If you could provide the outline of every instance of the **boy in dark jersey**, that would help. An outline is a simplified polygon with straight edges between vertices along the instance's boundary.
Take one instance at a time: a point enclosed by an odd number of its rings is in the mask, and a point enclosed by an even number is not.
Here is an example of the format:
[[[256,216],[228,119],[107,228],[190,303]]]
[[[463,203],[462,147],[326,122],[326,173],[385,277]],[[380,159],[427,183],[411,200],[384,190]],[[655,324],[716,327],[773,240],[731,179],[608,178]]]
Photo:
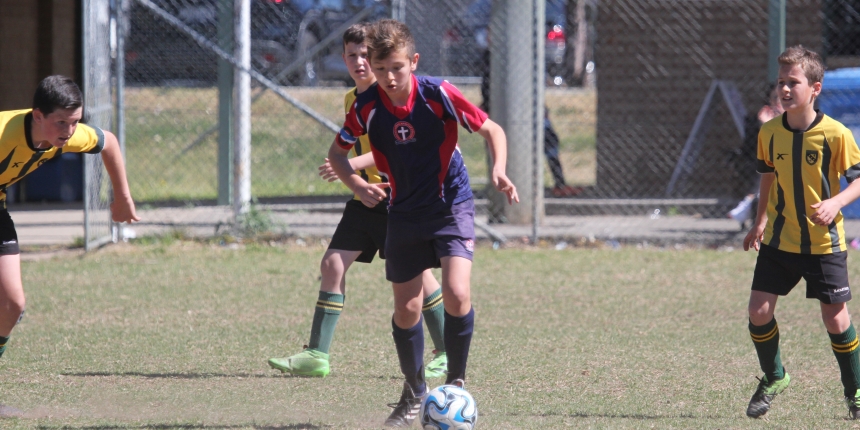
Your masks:
[[[762,125],[758,138],[757,169],[761,175],[760,200],[754,225],[744,240],[744,249],[759,250],[752,284],[749,305],[749,329],[764,376],[750,401],[746,414],[754,419],[763,415],[770,409],[773,398],[788,387],[790,379],[781,362],[779,344],[779,328],[773,315],[778,297],[787,295],[802,277],[807,281],[806,298],[819,299],[822,318],[840,369],[845,399],[851,419],[856,419],[860,410],[860,353],[857,336],[846,306],[851,297],[847,269],[847,250],[841,208],[855,200],[860,193],[860,152],[850,130],[840,123],[814,109],[814,103],[821,90],[824,70],[820,55],[801,46],[789,47],[779,56],[777,91],[785,112]],[[844,190],[840,189],[840,176],[845,176],[850,185]]]
[[[343,215],[320,265],[321,279],[319,295],[316,303],[309,343],[302,352],[286,358],[270,358],[267,363],[273,368],[299,376],[326,376],[330,373],[329,350],[339,316],[344,307],[345,293],[345,275],[353,262],[371,263],[378,250],[380,258],[386,258],[385,247],[387,220],[387,204],[380,202],[373,196],[356,192],[354,199],[347,203]],[[423,271],[424,298],[422,312],[435,347],[433,359],[425,366],[426,377],[442,377],[447,370],[447,359],[443,338],[444,315],[441,288],[430,269]],[[343,34],[343,59],[357,87],[348,91],[344,98],[344,109],[346,114],[358,96],[376,82],[367,62],[367,48],[365,42],[367,24],[359,23],[349,27]],[[374,184],[383,182],[373,163],[368,136],[363,136],[351,151],[354,157],[349,160],[352,169],[367,182]],[[330,166],[328,162],[320,166],[320,177],[333,180]],[[373,191],[384,198],[384,190]]]
[[[474,203],[465,166],[457,143],[457,125],[478,132],[488,143],[493,158],[492,181],[495,187],[506,194],[510,203],[518,200],[515,185],[505,176],[506,154],[506,137],[500,126],[487,118],[486,114],[465,99],[453,85],[440,79],[413,76],[418,60],[413,37],[405,24],[392,20],[382,20],[372,25],[368,33],[367,42],[371,68],[377,83],[358,96],[329,152],[329,159],[339,178],[354,192],[365,192],[380,202],[384,198],[383,189],[390,187],[388,231],[386,243],[386,276],[393,284],[395,310],[392,320],[393,335],[401,369],[406,379],[399,400],[384,425],[391,427],[405,427],[411,425],[428,390],[422,367],[423,335],[421,328],[422,272],[430,267],[441,267],[445,313],[444,338],[448,359],[447,384],[464,385],[466,365],[474,323],[474,314],[470,298],[470,278],[474,240]],[[370,184],[353,171],[346,156],[361,135],[369,135],[376,167],[388,183]]]
[[[111,205],[112,220],[116,222],[128,222],[139,221],[128,186],[123,158],[117,139],[111,132],[80,123],[83,111],[83,100],[81,91],[71,78],[54,74],[42,80],[35,91],[32,109],[26,109],[0,112],[0,192],[0,357],[4,353],[11,331],[24,313],[25,301],[21,276],[19,247],[15,227],[6,207],[6,191],[9,186],[19,181],[48,160],[59,156],[65,152],[100,154],[110,178],[113,190],[113,201]]]

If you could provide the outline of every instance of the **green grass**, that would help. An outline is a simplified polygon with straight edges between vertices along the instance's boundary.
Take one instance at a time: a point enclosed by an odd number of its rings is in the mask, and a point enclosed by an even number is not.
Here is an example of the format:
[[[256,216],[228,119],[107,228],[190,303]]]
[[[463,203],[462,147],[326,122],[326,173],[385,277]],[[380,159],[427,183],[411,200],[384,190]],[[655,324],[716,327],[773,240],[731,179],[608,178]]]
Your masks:
[[[16,329],[2,360],[1,403],[25,410],[28,418],[0,420],[0,428],[207,428],[252,429],[378,428],[389,411],[384,404],[397,400],[401,382],[390,332],[391,293],[380,262],[354,265],[349,274],[347,299],[331,351],[333,373],[325,379],[292,378],[267,368],[266,358],[296,353],[306,343],[318,287],[318,263],[324,248],[318,244],[224,246],[170,239],[108,248],[88,255],[22,263],[28,314]],[[607,428],[846,428],[838,372],[815,302],[803,298],[803,287],[780,301],[778,310],[784,362],[793,378],[792,386],[776,399],[768,421],[748,419],[743,415],[760,373],[746,326],[746,304],[755,256],[750,253],[703,250],[503,249],[478,248],[471,285],[477,318],[467,383],[479,406],[481,429]],[[851,269],[852,279],[859,275],[856,264]]]
[[[130,186],[137,201],[188,200],[216,199],[217,195],[217,156],[218,149],[217,132],[194,144],[199,136],[216,124],[218,116],[217,90],[213,88],[129,88],[126,92],[126,151]],[[335,134],[311,119],[272,93],[268,93],[252,106],[252,195],[260,197],[349,194],[341,183],[328,183],[317,179],[317,168],[323,161]],[[596,102],[594,91],[565,91],[553,90],[546,93],[550,115],[561,138],[562,163],[570,184],[594,184],[596,169],[594,143]],[[287,88],[288,92],[340,126],[343,121],[342,107],[344,88]],[[474,185],[486,183],[487,172],[485,146],[480,136],[460,130],[460,145]],[[476,104],[481,101],[477,86],[463,86],[463,94]],[[547,184],[552,182],[547,173]]]

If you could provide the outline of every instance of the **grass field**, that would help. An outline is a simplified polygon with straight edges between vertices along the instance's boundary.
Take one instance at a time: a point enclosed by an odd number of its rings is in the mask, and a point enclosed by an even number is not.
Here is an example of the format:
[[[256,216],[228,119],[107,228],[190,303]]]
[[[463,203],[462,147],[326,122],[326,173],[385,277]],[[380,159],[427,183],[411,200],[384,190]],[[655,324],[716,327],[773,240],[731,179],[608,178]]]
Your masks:
[[[349,276],[346,307],[333,343],[333,373],[323,380],[284,376],[266,367],[266,358],[296,353],[307,340],[316,294],[321,245],[271,244],[235,246],[167,241],[140,245],[115,246],[84,256],[23,263],[23,275],[28,298],[27,316],[16,329],[0,364],[2,403],[24,410],[26,418],[0,419],[1,428],[86,429],[310,429],[379,428],[390,410],[384,405],[397,400],[401,382],[390,332],[391,295],[380,263],[355,265]],[[472,280],[477,319],[467,383],[478,403],[480,429],[637,428],[846,428],[839,375],[815,302],[804,299],[801,290],[782,300],[778,309],[784,361],[794,384],[776,400],[768,421],[747,419],[743,414],[760,372],[746,326],[745,308],[755,255],[707,250],[610,249],[492,249],[478,247]],[[851,266],[851,277],[857,279],[857,265]]]
[[[129,182],[137,200],[142,201],[215,199],[217,195],[217,132],[195,142],[206,131],[216,124],[218,115],[217,90],[213,88],[164,88],[129,88],[126,92],[126,146]],[[317,123],[272,93],[268,93],[252,106],[252,194],[256,197],[319,195],[347,193],[346,188],[338,183],[326,183],[316,178],[317,167],[323,162],[335,133]],[[594,184],[596,168],[594,142],[596,112],[595,91],[553,89],[547,91],[546,97],[552,119],[561,139],[561,158],[569,183],[579,185]],[[345,88],[303,88],[290,87],[286,91],[339,126],[343,123],[342,105]],[[485,146],[479,135],[466,133],[463,129],[460,133],[461,148],[474,183],[484,184],[487,176]],[[463,86],[463,94],[475,103],[481,102],[478,86]],[[548,172],[545,183],[552,184]]]

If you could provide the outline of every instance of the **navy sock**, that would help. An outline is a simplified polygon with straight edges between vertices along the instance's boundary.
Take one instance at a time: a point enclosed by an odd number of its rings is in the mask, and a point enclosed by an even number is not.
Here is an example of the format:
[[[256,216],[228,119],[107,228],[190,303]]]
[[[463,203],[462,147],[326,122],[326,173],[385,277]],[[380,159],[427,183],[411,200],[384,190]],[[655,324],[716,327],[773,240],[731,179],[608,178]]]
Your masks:
[[[468,313],[461,317],[455,317],[445,312],[444,332],[445,342],[448,360],[448,372],[446,380],[446,385],[452,382],[456,379],[465,379],[465,372],[474,325],[474,309],[470,309]]]
[[[401,370],[405,377],[406,381],[411,387],[416,395],[423,395],[426,390],[424,375],[423,357],[424,345],[423,318],[421,318],[416,325],[408,329],[403,329],[397,326],[392,319],[393,336],[400,364]]]

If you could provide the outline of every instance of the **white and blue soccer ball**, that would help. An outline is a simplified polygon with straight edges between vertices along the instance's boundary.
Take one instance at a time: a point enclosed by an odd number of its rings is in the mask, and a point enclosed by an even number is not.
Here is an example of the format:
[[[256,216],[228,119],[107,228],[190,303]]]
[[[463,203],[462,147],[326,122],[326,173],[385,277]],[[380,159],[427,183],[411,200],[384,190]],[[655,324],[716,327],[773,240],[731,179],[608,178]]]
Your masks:
[[[424,430],[472,430],[475,426],[478,416],[475,400],[466,390],[455,385],[442,385],[430,391],[422,402],[419,414],[420,423]]]

